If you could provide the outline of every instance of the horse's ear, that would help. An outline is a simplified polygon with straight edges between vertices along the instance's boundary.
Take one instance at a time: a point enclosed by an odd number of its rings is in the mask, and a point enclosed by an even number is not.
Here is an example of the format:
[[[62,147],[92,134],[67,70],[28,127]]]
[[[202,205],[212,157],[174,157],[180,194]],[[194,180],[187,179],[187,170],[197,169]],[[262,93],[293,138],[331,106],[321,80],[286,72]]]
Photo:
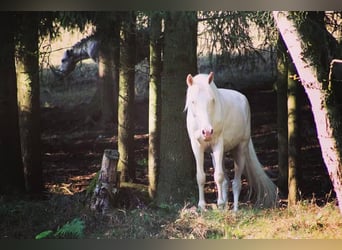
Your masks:
[[[193,78],[191,74],[188,74],[187,78],[186,79],[187,85],[190,86],[193,84]]]
[[[214,78],[214,73],[212,72],[211,71],[208,77],[208,84],[211,84],[213,82]]]
[[[67,57],[68,55],[69,57],[73,55],[73,51],[71,48],[69,51],[69,49],[65,52],[67,53]]]

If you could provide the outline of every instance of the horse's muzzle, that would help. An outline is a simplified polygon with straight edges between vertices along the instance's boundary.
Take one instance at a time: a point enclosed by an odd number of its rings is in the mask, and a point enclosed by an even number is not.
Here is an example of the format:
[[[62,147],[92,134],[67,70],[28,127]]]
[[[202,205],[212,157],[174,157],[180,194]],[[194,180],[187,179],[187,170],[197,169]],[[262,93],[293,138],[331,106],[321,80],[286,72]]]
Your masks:
[[[213,132],[214,132],[212,128],[210,129],[204,129],[202,130],[202,134],[204,141],[210,141],[212,138]]]

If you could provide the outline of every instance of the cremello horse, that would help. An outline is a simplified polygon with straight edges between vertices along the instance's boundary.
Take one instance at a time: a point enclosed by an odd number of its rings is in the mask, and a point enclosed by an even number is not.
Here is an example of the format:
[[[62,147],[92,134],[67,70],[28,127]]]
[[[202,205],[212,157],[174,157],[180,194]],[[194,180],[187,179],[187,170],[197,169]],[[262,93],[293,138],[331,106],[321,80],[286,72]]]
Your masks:
[[[250,188],[250,197],[254,200],[256,205],[262,207],[271,207],[275,205],[277,200],[277,188],[265,173],[256,155],[251,138],[250,110],[248,101],[244,95],[234,90],[222,89],[217,88],[213,80],[215,75],[211,72],[209,75],[205,74],[199,74],[194,77],[189,74],[186,80],[188,86],[186,102],[187,118],[187,128],[193,152],[196,160],[197,178],[199,193],[199,200],[198,205],[200,209],[205,209],[206,204],[204,196],[205,173],[204,170],[204,152],[207,150],[211,151],[212,161],[215,169],[214,176],[218,191],[217,198],[217,203],[218,207],[225,207],[228,201],[227,197],[229,180],[224,168],[224,153],[230,151],[234,160],[234,167],[235,175],[232,184],[234,202],[233,207],[234,211],[238,211],[238,202],[241,189],[241,174],[245,172]]]

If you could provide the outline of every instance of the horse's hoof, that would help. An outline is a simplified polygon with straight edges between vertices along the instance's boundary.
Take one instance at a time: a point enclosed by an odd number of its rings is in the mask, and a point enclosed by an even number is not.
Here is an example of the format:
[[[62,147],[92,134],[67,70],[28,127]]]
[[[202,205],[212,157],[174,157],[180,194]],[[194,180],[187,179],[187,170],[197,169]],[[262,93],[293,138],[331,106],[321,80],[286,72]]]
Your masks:
[[[222,210],[221,211],[227,210],[228,206],[225,204],[221,204],[217,205],[218,210]]]
[[[207,210],[206,207],[206,203],[198,203],[198,209],[201,211],[206,211]]]
[[[228,206],[227,202],[223,201],[224,200],[219,200],[217,203],[217,208],[220,210],[225,210]]]

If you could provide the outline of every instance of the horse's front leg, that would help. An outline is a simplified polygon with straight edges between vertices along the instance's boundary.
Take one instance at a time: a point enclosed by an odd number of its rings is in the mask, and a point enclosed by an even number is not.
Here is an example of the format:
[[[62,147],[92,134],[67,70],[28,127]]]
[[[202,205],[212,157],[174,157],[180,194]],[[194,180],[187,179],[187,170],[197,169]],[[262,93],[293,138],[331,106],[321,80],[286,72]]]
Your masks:
[[[211,149],[213,150],[212,155],[215,169],[214,174],[214,179],[217,186],[218,193],[217,198],[217,204],[219,208],[224,208],[226,205],[227,201],[227,197],[228,181],[224,172],[223,159],[224,151],[223,144],[223,140],[219,140],[219,142]]]
[[[192,149],[195,157],[196,163],[196,177],[198,186],[199,198],[198,207],[203,210],[205,210],[206,205],[204,193],[204,187],[206,179],[205,173],[204,170],[204,150],[201,146],[197,141],[193,141],[192,144]]]

